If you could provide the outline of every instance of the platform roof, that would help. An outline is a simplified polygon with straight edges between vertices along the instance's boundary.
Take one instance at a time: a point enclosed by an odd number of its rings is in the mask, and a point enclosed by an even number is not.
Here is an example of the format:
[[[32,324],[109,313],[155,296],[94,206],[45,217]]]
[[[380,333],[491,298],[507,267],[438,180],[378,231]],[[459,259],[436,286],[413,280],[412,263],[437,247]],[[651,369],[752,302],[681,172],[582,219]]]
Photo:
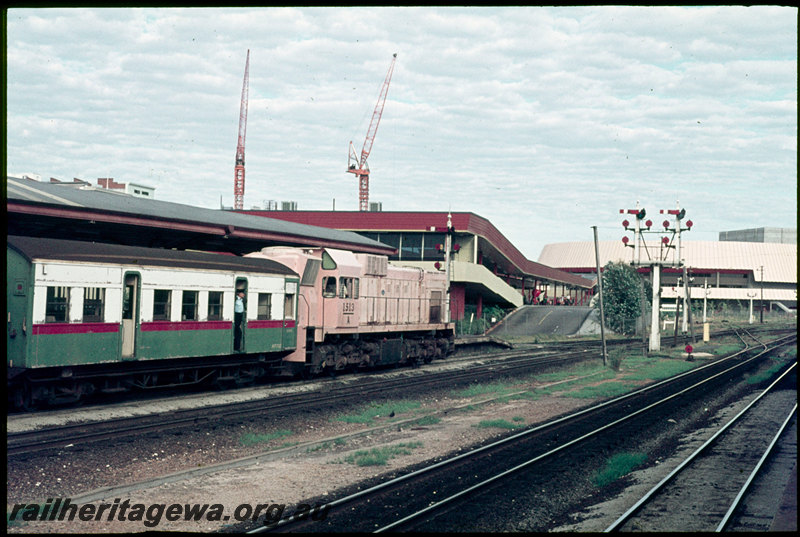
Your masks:
[[[139,246],[228,252],[240,255],[276,245],[328,247],[367,253],[393,254],[394,248],[349,231],[290,222],[229,211],[202,208],[183,204],[136,197],[113,191],[89,186],[85,183],[46,183],[33,180],[7,177],[6,188],[9,235],[92,241]]]
[[[330,211],[275,211],[249,210],[245,213],[271,218],[279,218],[291,222],[322,226],[358,232],[400,231],[413,232],[446,231],[448,212],[394,212]],[[470,212],[451,212],[452,224],[457,234],[472,234],[479,238],[479,247],[506,275],[551,281],[589,290],[593,285],[590,280],[528,259],[487,219]]]

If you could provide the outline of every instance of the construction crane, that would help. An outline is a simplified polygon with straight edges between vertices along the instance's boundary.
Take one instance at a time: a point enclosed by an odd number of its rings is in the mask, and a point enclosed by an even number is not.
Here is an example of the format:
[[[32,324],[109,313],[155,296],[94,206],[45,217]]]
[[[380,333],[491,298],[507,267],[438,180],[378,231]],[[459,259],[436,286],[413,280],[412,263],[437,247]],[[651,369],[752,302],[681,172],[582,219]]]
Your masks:
[[[394,67],[397,54],[393,53],[393,58],[384,82],[369,126],[363,148],[362,149],[360,159],[357,156],[352,141],[350,141],[347,172],[357,175],[359,179],[359,211],[369,211],[369,168],[367,164],[367,158],[370,153],[381,117]]]
[[[245,149],[246,127],[248,103],[249,81],[249,49],[248,49],[245,69],[240,107],[238,138],[236,153],[235,168],[234,191],[234,209],[239,210],[243,209],[244,202],[245,180]]]

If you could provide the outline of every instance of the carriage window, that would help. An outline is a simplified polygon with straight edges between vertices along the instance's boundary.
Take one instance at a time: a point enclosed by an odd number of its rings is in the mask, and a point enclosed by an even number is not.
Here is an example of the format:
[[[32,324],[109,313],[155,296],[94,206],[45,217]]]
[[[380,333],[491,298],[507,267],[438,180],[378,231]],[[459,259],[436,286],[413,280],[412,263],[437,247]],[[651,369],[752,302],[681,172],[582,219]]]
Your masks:
[[[284,319],[295,319],[294,310],[294,294],[289,294],[285,294],[284,309]]]
[[[56,286],[58,287],[47,287],[46,310],[46,317],[45,321],[48,323],[63,322],[68,322],[69,300],[70,287]]]
[[[222,318],[223,292],[209,292],[208,307],[208,320],[221,320]]]
[[[104,319],[104,310],[105,288],[84,288],[83,322],[102,322]]]
[[[336,297],[337,293],[336,284],[336,277],[324,277],[322,285],[323,291],[323,297],[330,298]]]
[[[182,296],[182,320],[190,320],[192,321],[197,320],[198,300],[199,291],[183,291]]]
[[[267,320],[271,319],[271,299],[272,295],[269,293],[258,293],[258,303],[257,320]]]
[[[171,298],[171,290],[162,290],[156,289],[154,291],[153,314],[153,320],[170,320]]]
[[[133,319],[133,299],[135,290],[133,285],[126,285],[123,290],[123,302],[122,319]]]

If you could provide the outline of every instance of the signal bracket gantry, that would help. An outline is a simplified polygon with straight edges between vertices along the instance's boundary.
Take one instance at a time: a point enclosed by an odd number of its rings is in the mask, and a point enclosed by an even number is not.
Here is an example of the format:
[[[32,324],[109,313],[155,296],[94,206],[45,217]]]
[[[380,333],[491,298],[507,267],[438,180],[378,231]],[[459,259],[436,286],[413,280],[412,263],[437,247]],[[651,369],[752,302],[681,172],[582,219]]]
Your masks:
[[[663,222],[664,231],[653,229],[653,222],[649,219],[645,221],[647,211],[636,202],[636,209],[620,210],[620,214],[629,214],[635,216],[635,226],[631,228],[631,224],[627,219],[622,222],[625,231],[634,231],[634,245],[629,245],[630,239],[625,235],[622,240],[625,246],[634,248],[634,258],[631,264],[635,266],[650,266],[652,275],[652,309],[649,348],[651,352],[660,350],[660,295],[661,287],[660,278],[662,266],[673,267],[680,267],[684,264],[681,255],[681,232],[690,230],[694,224],[691,220],[687,220],[682,228],[682,221],[686,213],[685,209],[681,209],[678,202],[676,209],[666,210],[661,210],[660,214],[667,214],[674,217],[674,224],[667,220]],[[646,234],[658,234],[662,235],[657,252],[654,245],[648,245],[644,238]],[[646,260],[642,256],[643,250],[646,255]],[[668,259],[672,252],[672,260]],[[672,235],[666,237],[664,233]]]
[[[678,208],[673,210],[660,210],[661,214],[668,214],[675,217],[674,225],[667,220],[663,222],[664,231],[654,229],[652,220],[646,219],[646,209],[640,207],[638,200],[635,209],[620,209],[620,214],[627,214],[634,215],[634,226],[626,218],[622,223],[625,230],[634,232],[634,243],[630,244],[629,237],[623,236],[622,241],[625,246],[634,248],[634,253],[632,265],[647,266],[656,264],[664,266],[681,267],[680,235],[682,231],[689,231],[693,225],[692,220],[687,220],[683,228],[681,222],[685,215],[685,209]],[[657,252],[651,241],[650,245],[645,239],[645,234],[662,234]]]

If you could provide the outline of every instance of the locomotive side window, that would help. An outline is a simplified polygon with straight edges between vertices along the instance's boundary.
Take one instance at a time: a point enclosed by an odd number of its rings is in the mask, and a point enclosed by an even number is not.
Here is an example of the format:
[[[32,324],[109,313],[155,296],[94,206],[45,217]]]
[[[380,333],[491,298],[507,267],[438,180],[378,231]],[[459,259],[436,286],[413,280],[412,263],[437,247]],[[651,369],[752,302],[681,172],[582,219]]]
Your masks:
[[[198,308],[198,291],[183,291],[182,296],[182,320],[191,320],[193,321],[197,320]]]
[[[171,300],[171,291],[168,290],[154,289],[153,310],[153,320],[170,320]]]
[[[83,322],[102,322],[104,319],[105,288],[84,288]]]
[[[324,277],[322,283],[323,293],[323,297],[330,298],[335,298],[337,295],[336,278],[331,276],[332,277]]]
[[[223,293],[215,291],[210,291],[208,301],[208,320],[222,320],[222,315]]]
[[[257,320],[271,320],[271,305],[272,293],[258,293],[258,301]]]
[[[341,282],[340,289],[339,298],[345,298],[356,299],[358,298],[359,284],[359,280],[356,278],[341,277],[340,282]]]
[[[309,259],[306,263],[300,285],[305,286],[314,286],[316,278],[321,266],[321,260],[315,259]]]
[[[69,309],[69,298],[70,288],[59,286],[47,286],[46,311],[46,323],[65,322],[69,321],[67,318]]]

